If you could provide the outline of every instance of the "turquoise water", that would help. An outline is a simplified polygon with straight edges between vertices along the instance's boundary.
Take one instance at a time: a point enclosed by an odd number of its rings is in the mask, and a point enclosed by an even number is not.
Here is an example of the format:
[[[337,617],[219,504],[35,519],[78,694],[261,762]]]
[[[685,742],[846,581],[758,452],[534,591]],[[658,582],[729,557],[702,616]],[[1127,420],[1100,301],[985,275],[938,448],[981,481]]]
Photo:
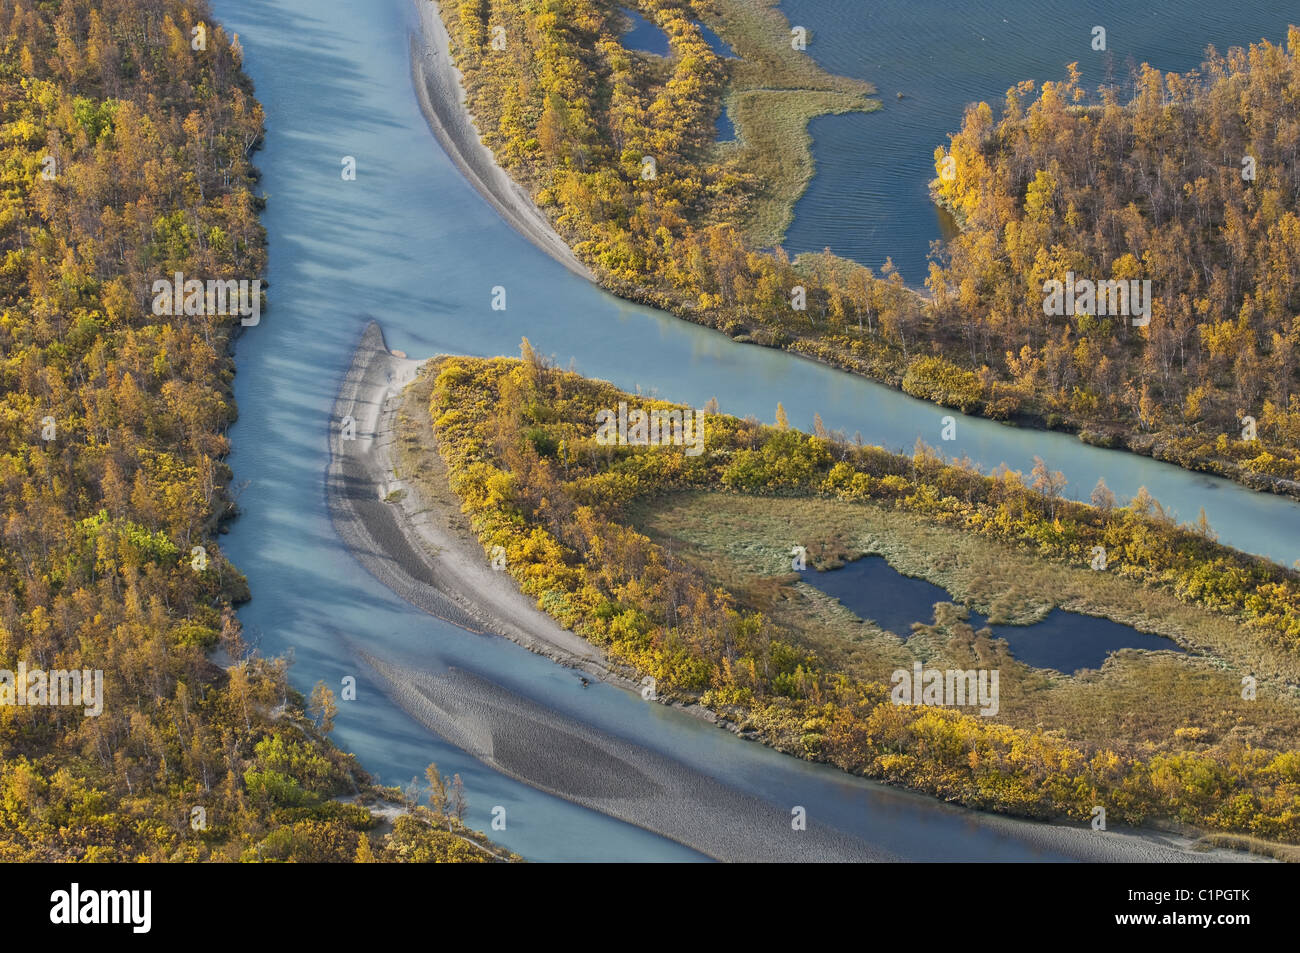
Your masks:
[[[869,382],[781,353],[735,343],[725,336],[611,297],[559,266],[518,236],[467,186],[430,135],[410,88],[407,38],[415,13],[406,0],[214,0],[214,13],[239,37],[268,120],[266,145],[256,158],[269,200],[264,218],[270,236],[270,309],[237,343],[235,394],[240,409],[231,458],[244,514],[221,545],[248,578],[255,598],[239,612],[248,634],[269,654],[293,653],[293,684],[305,692],[320,678],[337,687],[344,674],[359,676],[360,700],[341,704],[334,737],[385,783],[405,784],[432,760],[465,778],[472,825],[488,829],[492,805],[506,806],[510,828],[493,836],[530,859],[696,859],[696,854],[654,835],[539,793],[500,775],[437,739],[389,702],[355,657],[358,647],[385,657],[415,658],[434,672],[454,665],[693,765],[758,796],[807,805],[812,816],[910,859],[1057,859],[1014,837],[991,833],[966,813],[784,756],[607,685],[581,689],[571,672],[502,640],[472,635],[411,608],[368,575],[342,547],[325,512],[324,486],[330,409],[352,350],[370,316],[382,322],[390,345],[418,358],[436,353],[515,354],[525,334],[540,352],[632,391],[655,392],[699,406],[716,395],[724,411],[771,420],[781,400],[795,425],[808,427],[818,411],[828,424],[893,448],[911,448],[918,434],[937,444],[944,411]],[[1300,556],[1300,506],[1143,459],[1091,448],[1063,435],[1027,432],[959,416],[958,440],[943,449],[1026,471],[1040,453],[1085,496],[1101,474],[1120,495],[1144,485],[1187,518],[1202,504],[1224,540],[1287,560]],[[507,311],[491,310],[492,287],[507,288]],[[357,180],[340,180],[343,156],[357,161]]]
[[[1067,0],[976,0],[956,3],[924,0],[781,0],[780,7],[791,23],[809,28],[808,54],[829,71],[871,81],[883,108],[872,114],[817,118],[810,126],[817,170],[809,189],[799,201],[784,245],[791,254],[828,248],[878,270],[889,255],[909,285],[919,286],[926,277],[930,243],[950,232],[950,220],[929,201],[928,182],[935,177],[933,154],[959,127],[966,104],[983,100],[997,108],[1008,89],[1022,80],[1064,80],[1068,62],[1079,62],[1083,88],[1126,81],[1131,69],[1145,61],[1162,70],[1184,71],[1200,67],[1206,45],[1213,44],[1221,51],[1261,39],[1284,42],[1288,23],[1300,22],[1300,7],[1271,0],[1243,0],[1229,4],[1167,0],[1096,0],[1085,5]],[[1093,26],[1106,28],[1106,52],[1091,50]]]
[[[1108,619],[1054,609],[1035,625],[989,625],[995,637],[1005,640],[1012,655],[1027,665],[1072,673],[1081,669],[1099,669],[1109,655],[1124,648],[1183,652],[1176,642]],[[925,580],[906,576],[894,569],[882,556],[867,556],[834,570],[822,572],[807,570],[801,577],[805,583],[839,600],[851,612],[904,639],[910,636],[913,623],[932,624],[935,603],[956,601],[946,589]],[[974,631],[988,626],[988,616],[969,609],[967,620]]]

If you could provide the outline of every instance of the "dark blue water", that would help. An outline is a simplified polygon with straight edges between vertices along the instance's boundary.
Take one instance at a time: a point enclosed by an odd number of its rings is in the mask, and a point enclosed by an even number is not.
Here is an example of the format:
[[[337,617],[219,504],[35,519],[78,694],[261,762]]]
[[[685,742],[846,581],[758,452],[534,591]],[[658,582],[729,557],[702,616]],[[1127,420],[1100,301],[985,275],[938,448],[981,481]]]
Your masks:
[[[1068,673],[1087,668],[1099,668],[1109,654],[1124,648],[1183,651],[1174,641],[1109,620],[1054,608],[1041,622],[1026,626],[1000,625],[988,626],[997,637],[1005,640],[1013,656],[1030,666]],[[904,639],[911,634],[913,624],[934,622],[934,604],[954,601],[952,595],[940,586],[898,572],[881,556],[866,556],[835,570],[821,572],[810,570],[803,573],[804,582],[833,597],[860,618],[869,620]],[[975,631],[987,626],[988,617],[970,609],[968,621]]]
[[[725,58],[735,58],[734,50],[719,36],[713,31],[701,23],[695,24],[699,29],[703,37],[713,52],[718,55]]]
[[[817,172],[809,188],[797,204],[784,246],[792,254],[826,248],[878,270],[889,255],[909,285],[922,284],[931,241],[941,238],[950,221],[929,202],[928,182],[935,177],[933,154],[959,128],[966,104],[985,100],[998,110],[1007,89],[1022,80],[1063,80],[1067,63],[1078,61],[1084,89],[1126,80],[1131,68],[1145,61],[1162,70],[1184,71],[1200,67],[1208,43],[1221,50],[1260,40],[1285,41],[1287,24],[1300,21],[1300,5],[1272,0],[1243,0],[1229,4],[1181,0],[1089,0],[962,0],[781,0],[780,8],[792,24],[809,28],[808,54],[828,71],[871,81],[878,89],[881,111],[816,119],[810,126]],[[1105,53],[1091,50],[1093,26],[1107,29]]]
[[[621,42],[628,49],[649,53],[660,56],[667,56],[671,50],[668,35],[638,11],[628,8],[620,8],[632,21],[632,27],[622,35]],[[714,53],[725,58],[734,58],[735,54],[731,47],[713,31],[698,21],[696,25],[704,39]]]
[[[719,113],[716,123],[717,135],[717,141],[722,142],[735,140],[735,129],[727,111],[724,107]]]
[[[633,26],[622,35],[621,42],[626,48],[659,56],[667,56],[670,51],[669,39],[666,33],[636,10],[622,8],[623,12],[632,19]]]

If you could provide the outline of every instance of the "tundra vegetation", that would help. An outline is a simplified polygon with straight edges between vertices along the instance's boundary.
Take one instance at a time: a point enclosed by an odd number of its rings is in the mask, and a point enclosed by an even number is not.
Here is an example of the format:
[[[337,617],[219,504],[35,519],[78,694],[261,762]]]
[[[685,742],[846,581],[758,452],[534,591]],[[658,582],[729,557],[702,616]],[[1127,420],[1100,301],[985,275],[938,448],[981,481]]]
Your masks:
[[[772,0],[627,0],[670,37],[668,58],[631,51],[620,44],[620,0],[445,0],[440,6],[483,140],[527,188],[605,288],[745,340],[794,350],[965,412],[1077,432],[1085,441],[1128,449],[1274,491],[1300,495],[1300,397],[1295,393],[1300,304],[1300,32],[1292,28],[1283,47],[1266,42],[1222,56],[1211,50],[1201,71],[1179,76],[1143,66],[1122,82],[1090,93],[1079,88],[1073,68],[1062,82],[1021,83],[1009,91],[999,116],[984,102],[971,106],[948,148],[936,151],[935,198],[963,224],[963,232],[933,258],[924,293],[907,289],[889,261],[879,272],[825,252],[789,259],[779,246],[795,202],[813,173],[806,122],[815,115],[877,108],[865,85],[819,71],[807,52],[792,49],[790,28]],[[1151,281],[1151,321],[1143,328],[1112,316],[1048,317],[1043,310],[1043,284],[1071,271],[1093,281]],[[702,38],[695,21],[714,26],[738,57],[719,58]],[[736,142],[714,143],[714,122],[724,101],[737,128]],[[655,176],[643,178],[644,158],[654,158]]]
[[[386,833],[367,806],[400,796],[373,788],[354,760],[325,739],[339,705],[321,684],[308,705],[288,686],[285,661],[260,658],[245,642],[232,606],[250,595],[244,579],[220,552],[218,530],[235,511],[226,431],[235,416],[229,343],[238,315],[155,316],[152,284],[177,272],[213,279],[258,279],[266,264],[251,155],[262,135],[263,113],[240,69],[241,47],[212,20],[204,3],[175,0],[0,0],[0,248],[0,667],[103,670],[103,712],[88,718],[80,708],[0,705],[0,861],[479,859],[490,857],[442,807],[405,812]]]
[[[1102,483],[1089,506],[1063,498],[1064,479],[1040,462],[1030,476],[945,462],[922,446],[906,457],[817,428],[811,436],[790,428],[779,408],[775,428],[709,411],[705,417],[705,453],[692,457],[680,446],[605,446],[595,440],[598,414],[622,401],[673,408],[555,368],[524,341],[522,360],[443,358],[423,371],[437,450],[485,554],[503,547],[508,571],[540,608],[605,651],[633,677],[654,676],[660,698],[703,704],[736,728],[788,752],[987,810],[1084,822],[1102,804],[1113,823],[1184,824],[1207,831],[1293,843],[1300,839],[1300,755],[1292,749],[1300,708],[1293,685],[1300,674],[1300,574],[1218,544],[1204,521],[1182,526],[1144,491],[1121,507]],[[1122,618],[1176,639],[1193,654],[1120,652],[1099,671],[1068,675],[1022,666],[985,630],[972,632],[962,605],[943,603],[906,641],[868,625],[796,581],[789,549],[800,542],[822,568],[866,552],[880,552],[905,571],[948,585],[959,598],[1006,621],[1028,621],[1055,605]],[[1000,668],[1003,704],[995,719],[952,708],[898,706],[890,702],[888,673],[915,660],[961,669]],[[1105,572],[1089,569],[1096,545],[1110,554]],[[408,418],[403,442],[417,439]]]

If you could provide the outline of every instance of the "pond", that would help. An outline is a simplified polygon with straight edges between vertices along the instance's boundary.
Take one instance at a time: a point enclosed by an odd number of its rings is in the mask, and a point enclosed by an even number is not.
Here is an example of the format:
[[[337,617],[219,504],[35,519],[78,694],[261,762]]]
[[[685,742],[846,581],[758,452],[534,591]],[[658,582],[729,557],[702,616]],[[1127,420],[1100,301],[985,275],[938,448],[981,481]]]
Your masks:
[[[1056,609],[1035,625],[988,625],[988,617],[970,608],[968,620],[974,630],[988,626],[996,637],[1006,640],[1013,657],[1031,666],[1071,673],[1079,669],[1098,669],[1111,653],[1126,648],[1183,652],[1174,641],[1107,619]],[[881,556],[865,556],[838,569],[821,572],[810,569],[803,573],[802,581],[841,602],[851,612],[905,639],[910,636],[913,624],[933,622],[935,603],[955,602],[951,594],[938,585],[900,573]]]
[[[632,26],[622,34],[621,41],[625,48],[660,56],[667,56],[670,52],[669,38],[663,30],[638,11],[624,7],[619,10],[631,20]],[[703,38],[715,54],[725,58],[735,58],[735,54],[731,47],[711,29],[701,23],[695,22]]]
[[[722,142],[734,141],[736,137],[734,125],[730,118],[727,109],[724,107],[719,113],[716,123],[717,135],[717,141]]]
[[[637,11],[626,8],[619,8],[632,22],[632,26],[622,35],[621,42],[627,49],[666,57],[670,51],[669,39],[662,29],[650,21]]]

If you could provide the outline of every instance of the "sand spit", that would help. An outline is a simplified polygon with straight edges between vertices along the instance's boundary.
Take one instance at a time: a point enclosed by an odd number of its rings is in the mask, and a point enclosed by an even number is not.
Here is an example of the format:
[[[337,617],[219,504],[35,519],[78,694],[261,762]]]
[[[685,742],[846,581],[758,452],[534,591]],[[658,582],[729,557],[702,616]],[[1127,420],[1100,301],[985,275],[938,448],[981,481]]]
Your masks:
[[[467,180],[512,227],[539,248],[575,274],[594,282],[594,276],[556,232],[548,218],[538,209],[526,189],[513,180],[497,163],[492,153],[482,142],[466,103],[466,95],[461,76],[449,53],[450,38],[434,0],[415,0],[421,23],[421,34],[411,36],[412,79],[421,109],[435,137]]]
[[[432,731],[505,774],[537,788],[665,836],[721,860],[887,860],[890,855],[812,822],[806,832],[790,830],[790,806],[774,805],[728,787],[687,766],[561,714],[467,672],[435,673],[357,652],[381,676],[395,702]],[[554,659],[613,680],[600,651],[538,611],[505,574],[492,570],[477,540],[455,534],[445,505],[429,505],[411,490],[399,500],[384,500],[403,488],[394,476],[389,455],[393,432],[392,421],[402,391],[423,362],[394,357],[386,348],[380,327],[373,322],[366,328],[336,400],[331,426],[327,496],[335,528],[358,560],[389,588],[417,607],[472,631],[503,635]],[[355,439],[343,440],[341,422],[351,416],[355,422]]]
[[[379,325],[373,321],[366,327],[336,399],[330,433],[331,458],[327,474],[327,494],[335,527],[354,554],[368,570],[403,599],[432,614],[474,632],[498,634],[553,659],[602,677],[609,673],[602,652],[539,611],[506,574],[492,570],[479,542],[471,534],[449,489],[442,499],[428,500],[396,478],[392,459],[393,421],[404,389],[413,379],[423,362],[394,356],[387,348]],[[355,440],[344,440],[340,423],[349,416],[355,420]]]

